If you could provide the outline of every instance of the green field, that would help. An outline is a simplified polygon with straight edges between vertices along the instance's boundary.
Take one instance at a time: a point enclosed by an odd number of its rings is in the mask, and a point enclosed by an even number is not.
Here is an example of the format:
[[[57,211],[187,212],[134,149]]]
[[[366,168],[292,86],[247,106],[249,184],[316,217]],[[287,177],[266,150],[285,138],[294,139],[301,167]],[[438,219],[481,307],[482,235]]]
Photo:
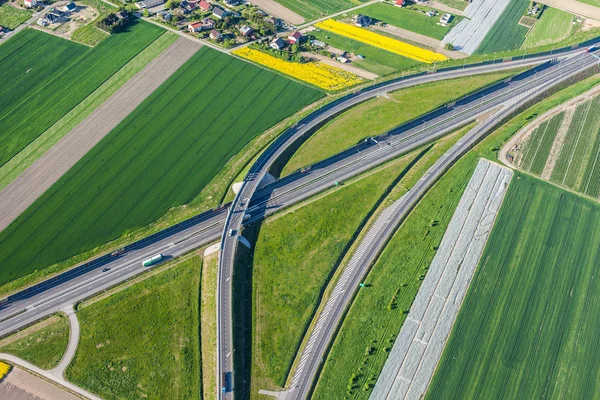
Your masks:
[[[530,0],[512,0],[481,43],[475,54],[482,54],[502,52],[505,51],[519,49],[523,43],[529,30],[526,26],[517,25],[530,3]]]
[[[143,22],[136,22],[129,26],[127,30],[113,35],[93,48],[76,44],[71,42],[69,46],[81,47],[87,50],[82,56],[73,61],[69,67],[65,67],[48,82],[29,95],[16,107],[0,117],[0,124],[3,128],[0,132],[0,166],[4,164],[73,108],[164,32],[162,28]],[[32,67],[36,67],[38,60],[27,58]],[[13,71],[16,78],[25,72],[21,69]],[[42,47],[48,52],[51,48],[52,40]],[[13,75],[3,75],[1,80],[11,80]],[[29,46],[19,49],[26,54]],[[37,46],[38,41],[33,41],[32,45]]]
[[[600,262],[600,208],[598,204],[521,173],[517,173],[508,192],[429,389],[427,399],[470,398],[537,399],[591,399],[597,397],[600,368],[600,348],[598,344],[598,328],[600,324],[600,281],[597,277],[597,267]]]
[[[401,90],[388,94],[389,98],[382,97],[364,103],[341,115],[329,123],[312,136],[303,144],[286,165],[283,171],[284,175],[338,153],[354,145],[367,137],[381,134],[440,106],[506,77],[514,75],[516,71],[510,71],[432,83]]]
[[[600,0],[576,0],[576,1],[587,4],[597,7],[600,7]]]
[[[0,64],[2,71],[0,78],[0,122],[12,110],[70,66],[89,50],[88,48],[43,32],[33,29],[25,29],[0,46]]]
[[[540,124],[523,143],[516,160],[517,166],[536,175],[541,175],[546,165],[547,170],[544,178],[548,177],[551,181],[596,198],[600,197],[600,164],[599,160],[600,148],[600,120],[596,117],[600,111],[600,96],[579,104],[575,110],[568,110],[573,115],[568,126],[562,126],[569,121],[563,122],[566,112],[561,113],[547,121]],[[562,127],[564,134],[561,140],[556,136]]]
[[[571,35],[574,29],[573,21],[575,17],[571,14],[554,8],[546,8],[543,12],[540,18],[529,32],[521,48],[527,49],[558,42],[565,39]]]
[[[450,7],[454,8],[458,10],[465,10],[469,3],[467,1],[463,0],[438,0],[438,2],[446,5]]]
[[[57,314],[21,332],[0,341],[0,352],[14,355],[35,365],[43,369],[49,370],[57,366],[61,360],[64,353],[67,347],[69,335],[69,322],[67,317],[62,314]]]
[[[216,302],[217,282],[218,260],[216,252],[214,255],[204,258],[202,269],[202,278],[201,289],[202,287],[201,318],[200,324],[201,332],[201,339],[203,395],[203,399],[209,399],[213,397],[217,389],[216,374],[216,350],[217,346],[216,333]]]
[[[3,3],[0,7],[0,26],[13,30],[25,22],[31,17],[32,13],[31,11],[17,8]]]
[[[452,20],[450,25],[446,26],[439,25],[439,20],[443,12],[440,11],[440,15],[436,17],[429,17],[419,11],[427,11],[431,9],[430,7],[423,7],[411,6],[402,8],[386,3],[376,3],[360,9],[360,13],[392,25],[420,34],[433,38],[441,40],[448,32],[457,21],[456,17]]]
[[[335,48],[358,55],[364,56],[363,60],[357,59],[351,64],[379,75],[386,75],[400,70],[404,70],[421,64],[415,61],[357,41],[346,37],[322,30],[310,31],[311,35]]]
[[[109,36],[106,32],[96,27],[93,23],[89,23],[76,29],[73,33],[71,38],[72,40],[86,45],[93,46],[97,45],[101,41],[105,39]]]
[[[331,192],[326,197],[317,199],[299,209],[288,212],[266,221],[261,227],[255,247],[252,269],[253,293],[253,325],[252,378],[251,392],[253,396],[261,389],[274,389],[283,387],[305,332],[318,306],[321,295],[355,233],[396,178],[403,173],[416,154],[411,154],[389,165],[377,172],[352,183],[347,183]],[[352,201],[360,196],[361,202]]]
[[[169,209],[190,202],[212,179],[229,159],[235,155],[250,141],[281,120],[322,96],[321,92],[205,47],[198,52],[16,220],[0,234],[0,263],[3,267],[0,284],[7,282],[89,250],[158,219]],[[32,251],[19,251],[24,245]]]
[[[276,0],[276,2],[291,10],[305,18],[307,21],[311,21],[361,4],[368,0]]]
[[[201,258],[193,257],[149,278],[80,309],[77,314],[81,325],[81,336],[76,355],[65,375],[70,381],[107,399],[137,399],[144,398],[189,400],[201,398],[200,342],[199,331],[199,308],[201,265]]]

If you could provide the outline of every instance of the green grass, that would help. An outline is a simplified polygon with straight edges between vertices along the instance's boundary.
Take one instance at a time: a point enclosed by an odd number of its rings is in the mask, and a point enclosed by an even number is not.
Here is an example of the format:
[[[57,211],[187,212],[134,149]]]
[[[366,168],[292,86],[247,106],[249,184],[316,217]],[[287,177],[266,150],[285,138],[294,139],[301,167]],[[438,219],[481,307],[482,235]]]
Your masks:
[[[211,399],[217,391],[216,373],[216,350],[217,346],[216,333],[216,300],[218,260],[216,252],[215,254],[204,259],[202,273],[201,320],[200,324],[201,332],[202,373],[203,381],[203,399]]]
[[[350,147],[367,137],[383,133],[440,106],[506,77],[515,74],[515,71],[510,71],[432,83],[405,89],[389,94],[390,99],[382,97],[362,104],[346,112],[329,123],[307,140],[292,157],[283,170],[283,175],[288,174],[302,167],[315,163]]]
[[[463,0],[437,0],[438,2],[459,10],[465,10],[469,3],[467,1]]]
[[[67,347],[69,335],[69,322],[67,317],[61,314],[58,314],[32,327],[33,331],[23,336],[23,332],[2,340],[0,343],[7,343],[0,346],[0,352],[14,355],[35,365],[43,369],[49,370],[57,366],[61,360],[64,353]]]
[[[519,49],[524,42],[529,29],[518,24],[523,14],[531,2],[528,0],[512,0],[481,43],[475,54],[495,53],[510,50]]]
[[[388,188],[417,155],[413,154],[396,161],[372,175],[342,186],[302,207],[275,217],[263,223],[255,246],[253,265],[253,327],[252,378],[251,391],[254,396],[259,389],[275,389],[283,386],[291,367],[298,348],[318,306],[321,295],[355,233]],[[353,201],[360,196],[361,202]]]
[[[106,32],[96,27],[93,23],[89,23],[78,28],[74,31],[71,37],[72,40],[90,46],[94,46],[109,36]]]
[[[24,29],[0,46],[0,64],[2,68],[2,74],[0,78],[0,122],[12,110],[70,66],[89,50],[86,47],[34,29]]]
[[[585,92],[594,86],[600,84],[600,78],[592,77],[578,83],[548,98],[511,120],[483,141],[455,164],[425,196],[400,227],[367,277],[367,282],[373,285],[360,290],[345,319],[323,368],[313,398],[318,399],[337,398],[346,391],[352,375],[356,374],[355,390],[347,397],[353,399],[367,399],[387,357],[386,348],[391,348],[394,342],[387,342],[397,335],[405,317],[401,312],[409,309],[420,282],[411,281],[410,277],[418,278],[435,254],[434,246],[439,242],[459,200],[461,194],[477,164],[479,157],[496,160],[498,149],[525,125],[557,105]],[[366,358],[365,353],[366,347],[375,347],[373,354]],[[366,382],[370,384],[368,390],[361,390]],[[435,227],[430,226],[435,219],[440,223]],[[399,288],[396,301],[391,301]],[[391,304],[392,310],[387,310],[387,304]]]
[[[17,8],[7,4],[2,4],[0,7],[0,26],[13,30],[25,22],[31,17],[32,13],[31,11]]]
[[[378,48],[329,32],[321,30],[315,30],[310,33],[311,35],[335,48],[355,54],[362,55],[365,59],[353,61],[351,64],[379,75],[384,75],[409,68],[418,65],[419,63],[404,57],[399,56]]]
[[[300,15],[308,21],[314,20],[361,4],[368,0],[275,0],[280,4]]]
[[[179,38],[175,33],[166,32],[151,43],[105,82],[42,134],[0,168],[0,191],[17,177],[63,137],[73,129],[103,103],[123,85],[170,45]]]
[[[88,51],[63,70],[45,85],[22,101],[18,106],[0,118],[0,124],[3,128],[0,132],[0,166],[4,164],[45,131],[102,84],[147,46],[163,33],[163,29],[145,22],[134,22],[126,31],[114,34],[93,48],[85,47]],[[46,52],[52,48],[46,45]],[[20,51],[28,51],[24,48]]]
[[[540,18],[529,32],[521,47],[524,49],[532,48],[557,42],[565,39],[572,33],[574,28],[573,21],[574,17],[572,14],[553,8],[546,8],[543,12]]]
[[[600,7],[600,0],[575,0],[581,3],[583,3],[591,5],[596,7]]]
[[[201,258],[195,257],[83,308],[78,313],[81,325],[81,336],[76,355],[65,374],[70,381],[107,399],[137,399],[146,397],[160,399],[199,399],[201,395],[200,345],[199,328],[199,306],[201,267]]]
[[[438,25],[439,19],[444,12],[440,12],[440,16],[434,17],[429,17],[418,10],[428,10],[432,8],[429,8],[413,6],[401,8],[387,3],[376,3],[360,9],[360,13],[395,26],[420,34],[433,38],[441,40],[448,32],[457,20],[456,15],[453,19],[452,24],[446,26]]]
[[[518,172],[512,182],[433,379],[427,395],[427,399],[470,398],[494,398],[515,399],[520,398],[579,399],[596,398],[599,368],[600,349],[597,338],[600,321],[600,280],[596,279],[597,266],[600,261],[600,208],[598,204]]]
[[[565,113],[563,112],[556,115],[542,124],[532,133],[531,138],[527,143],[527,147],[523,159],[523,168],[535,174],[541,174],[547,161],[548,156],[553,145],[557,134],[561,126],[564,119]]]
[[[5,252],[0,262],[3,267],[0,283],[5,283],[94,248],[155,221],[171,208],[190,202],[247,143],[281,120],[322,96],[321,92],[205,47],[198,52],[16,220],[0,234],[0,249]],[[32,251],[17,251],[25,245]]]

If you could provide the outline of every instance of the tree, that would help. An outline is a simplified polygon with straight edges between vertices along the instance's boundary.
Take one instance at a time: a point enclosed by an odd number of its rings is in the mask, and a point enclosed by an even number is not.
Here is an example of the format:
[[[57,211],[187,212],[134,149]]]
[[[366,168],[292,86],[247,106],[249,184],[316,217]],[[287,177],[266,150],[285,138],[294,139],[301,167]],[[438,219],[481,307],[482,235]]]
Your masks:
[[[145,17],[149,17],[150,15],[149,11],[146,9],[144,9],[142,13],[143,16]]]
[[[447,43],[444,48],[449,51],[454,51],[454,47],[451,43]]]

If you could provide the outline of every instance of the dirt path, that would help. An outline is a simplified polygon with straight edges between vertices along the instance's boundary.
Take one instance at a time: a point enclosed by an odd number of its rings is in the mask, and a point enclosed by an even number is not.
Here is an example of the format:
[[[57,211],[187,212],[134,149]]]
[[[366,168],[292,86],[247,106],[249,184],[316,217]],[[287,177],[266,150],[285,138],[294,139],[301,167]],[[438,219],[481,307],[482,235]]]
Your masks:
[[[70,393],[22,369],[15,367],[0,384],[0,398],[14,400],[79,400],[80,397]]]
[[[318,54],[312,53],[302,53],[302,55],[308,58],[316,59],[321,62],[328,65],[345,70],[346,71],[367,79],[372,80],[377,79],[378,75],[373,73],[351,65],[339,62],[329,57]]]
[[[568,129],[572,121],[573,117],[575,113],[575,107],[572,107],[565,111],[565,116],[558,131],[554,142],[550,151],[545,165],[541,175],[543,179],[549,180],[554,169],[556,163],[561,153],[565,140]]]
[[[600,93],[600,85],[564,103],[557,106],[538,117],[536,119],[514,135],[500,150],[499,155],[499,160],[506,165],[512,168],[518,167],[517,163],[511,162],[508,158],[508,153],[515,148],[520,148],[521,143],[523,143],[536,128],[540,126],[543,122],[560,113],[571,108],[574,108],[581,103],[591,99]]]
[[[463,10],[460,10],[449,6],[439,2],[434,1],[430,1],[426,4],[431,7],[439,10],[460,16],[464,15],[463,14]]]
[[[600,21],[600,8],[590,5],[574,0],[542,0],[539,2],[549,6],[565,11],[582,16],[594,19]]]
[[[59,179],[89,151],[151,94],[202,46],[198,43],[182,38],[175,42],[126,83],[106,101],[10,184],[0,192],[0,232],[4,229]]]
[[[381,26],[374,26],[375,30],[377,30],[394,35],[415,43],[421,44],[441,54],[443,54],[452,59],[460,59],[468,57],[468,55],[455,51],[448,51],[444,49],[441,41],[430,37],[388,24],[385,27]]]
[[[298,25],[303,23],[306,21],[303,17],[273,0],[249,0],[249,3],[253,4],[259,7],[268,13],[274,16],[294,25]]]

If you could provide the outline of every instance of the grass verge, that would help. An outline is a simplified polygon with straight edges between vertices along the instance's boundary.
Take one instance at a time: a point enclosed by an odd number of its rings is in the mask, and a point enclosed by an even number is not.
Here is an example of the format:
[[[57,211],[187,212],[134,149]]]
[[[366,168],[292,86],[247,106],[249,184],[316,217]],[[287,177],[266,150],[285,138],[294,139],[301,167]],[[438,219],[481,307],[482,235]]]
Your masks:
[[[200,324],[201,332],[201,340],[203,395],[203,399],[209,399],[214,397],[217,389],[216,374],[216,349],[217,345],[216,334],[216,292],[218,261],[217,252],[215,254],[205,257],[203,261],[202,278],[202,283],[201,320]]]

